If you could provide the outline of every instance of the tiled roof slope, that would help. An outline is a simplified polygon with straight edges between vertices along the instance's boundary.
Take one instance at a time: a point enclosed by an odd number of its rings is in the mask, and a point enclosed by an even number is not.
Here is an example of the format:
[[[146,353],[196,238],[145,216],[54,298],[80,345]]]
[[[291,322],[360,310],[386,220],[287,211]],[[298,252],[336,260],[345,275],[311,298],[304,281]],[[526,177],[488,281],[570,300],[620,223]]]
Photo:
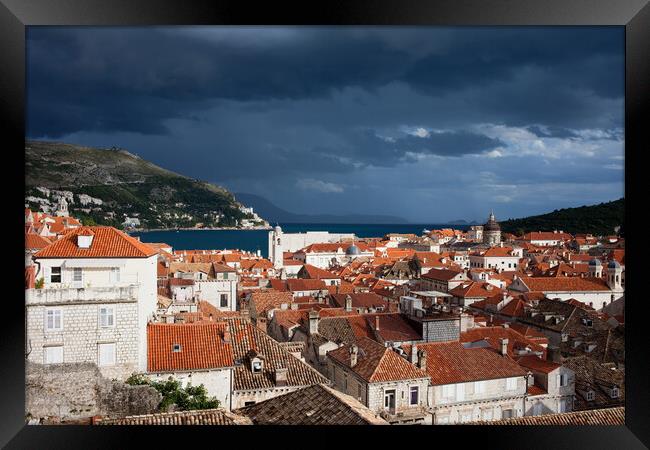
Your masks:
[[[95,226],[91,227],[82,227],[72,230],[63,237],[35,254],[35,258],[146,258],[157,254],[156,250],[121,231],[115,228],[106,226]],[[91,230],[94,236],[90,248],[80,248],[77,244],[77,235]]]
[[[527,372],[511,358],[502,356],[490,348],[466,348],[459,342],[441,342],[439,343],[426,343],[417,345],[417,350],[425,350],[427,355],[426,373],[430,376],[432,385],[438,385],[503,378],[521,376],[525,376]],[[411,351],[411,345],[402,346],[408,356]]]
[[[108,419],[97,421],[97,425],[246,425],[251,424],[250,420],[244,417],[238,417],[221,409],[208,409],[204,410],[179,411],[175,412],[150,414],[145,415],[129,416],[117,419]]]
[[[382,419],[377,417],[366,407],[352,397],[341,393],[321,384],[308,387],[249,406],[235,411],[238,413],[249,417],[254,424],[259,425],[350,425],[389,424]]]
[[[557,291],[608,291],[610,289],[605,280],[596,278],[568,277],[533,277],[521,276],[522,282],[532,291],[550,292]]]
[[[345,345],[329,352],[326,354],[336,361],[350,369],[369,383],[426,378],[427,374],[400,356],[393,350],[382,345],[366,337],[358,338],[356,344],[359,348],[357,363],[354,367],[350,367],[350,347]]]
[[[239,319],[227,319],[230,326],[235,361],[241,363],[236,365],[234,373],[233,390],[275,389],[274,372],[275,368],[287,368],[287,387],[308,386],[321,383],[328,383],[330,381],[308,365],[292,355],[275,340],[245,320]],[[262,373],[253,373],[250,366],[250,350],[264,357],[264,365]]]
[[[185,370],[208,369],[230,367],[234,365],[232,344],[224,338],[224,332],[227,326],[226,322],[202,322],[187,324],[159,324],[149,323],[147,329],[148,351],[148,372],[163,372]],[[173,351],[174,344],[181,344],[181,349],[177,352]]]
[[[535,416],[527,416],[515,418],[492,421],[480,421],[468,423],[472,425],[625,425],[625,407],[617,407],[615,408],[599,409],[584,411],[578,411],[556,414],[550,414]]]

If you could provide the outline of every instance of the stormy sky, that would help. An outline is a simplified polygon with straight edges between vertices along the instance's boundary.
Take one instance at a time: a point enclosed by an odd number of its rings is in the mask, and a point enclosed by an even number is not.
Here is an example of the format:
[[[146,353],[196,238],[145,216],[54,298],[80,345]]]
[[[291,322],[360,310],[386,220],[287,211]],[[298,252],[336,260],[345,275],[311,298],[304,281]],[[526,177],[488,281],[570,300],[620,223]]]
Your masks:
[[[176,27],[128,28],[64,27],[29,27],[27,35],[27,137],[101,147],[121,147],[172,171],[225,186],[232,191],[261,195],[283,208],[296,213],[361,214],[391,214],[419,224],[459,219],[484,220],[492,208],[499,220],[617,199],[624,195],[624,31],[622,27],[498,27],[466,28],[416,27]]]

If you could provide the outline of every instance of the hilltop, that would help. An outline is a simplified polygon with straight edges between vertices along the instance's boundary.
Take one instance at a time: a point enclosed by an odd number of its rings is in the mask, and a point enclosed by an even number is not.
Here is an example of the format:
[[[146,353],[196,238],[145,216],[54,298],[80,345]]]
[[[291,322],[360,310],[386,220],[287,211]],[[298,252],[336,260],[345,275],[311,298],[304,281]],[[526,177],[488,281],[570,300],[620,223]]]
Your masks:
[[[614,201],[588,206],[560,209],[546,214],[516,219],[511,219],[500,222],[502,231],[517,234],[521,234],[533,231],[561,230],[572,234],[581,233],[590,233],[594,235],[611,235],[615,233],[615,227],[621,226],[621,233],[624,227],[625,200],[622,198]]]
[[[25,150],[26,206],[38,210],[47,210],[55,206],[59,197],[65,196],[68,201],[70,214],[89,224],[100,224],[120,227],[125,217],[138,218],[141,228],[164,228],[193,227],[200,223],[204,227],[233,227],[247,220],[256,225],[263,225],[263,221],[254,221],[254,216],[240,210],[244,206],[226,189],[207,182],[186,177],[162,168],[135,155],[127,150],[114,148],[108,149],[94,148],[55,142],[26,141]]]

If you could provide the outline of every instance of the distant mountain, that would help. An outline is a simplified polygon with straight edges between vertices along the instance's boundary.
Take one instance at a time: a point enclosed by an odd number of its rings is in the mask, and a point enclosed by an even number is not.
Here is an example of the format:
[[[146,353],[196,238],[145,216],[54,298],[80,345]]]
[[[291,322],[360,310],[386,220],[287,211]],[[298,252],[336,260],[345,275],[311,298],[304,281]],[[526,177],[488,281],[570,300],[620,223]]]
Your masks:
[[[459,219],[451,221],[444,223],[447,225],[480,225],[478,224],[480,223],[475,221],[469,222],[463,219]]]
[[[308,214],[298,214],[287,211],[277,206],[265,198],[257,195],[245,193],[235,193],[235,198],[240,202],[248,206],[253,207],[256,212],[272,224],[276,223],[336,223],[347,224],[351,223],[376,224],[404,224],[409,222],[400,217],[388,215],[379,215],[357,214],[343,215],[321,214],[316,215]]]
[[[27,140],[25,146],[26,207],[47,212],[55,209],[59,196],[67,197],[69,213],[87,224],[99,224],[120,227],[125,217],[137,217],[143,228],[163,228],[192,227],[200,222],[206,227],[231,227],[245,219],[253,219],[252,215],[243,212],[240,205],[230,192],[223,188],[206,182],[185,177],[157,166],[123,149],[100,149],[53,142],[31,141]]]
[[[610,235],[615,233],[615,227],[620,226],[622,231],[624,227],[625,205],[625,200],[623,198],[610,202],[602,203],[595,205],[561,209],[546,214],[516,219],[512,219],[500,222],[501,231],[518,234],[534,231],[544,231],[561,230],[572,234],[581,233],[590,233],[594,235]]]

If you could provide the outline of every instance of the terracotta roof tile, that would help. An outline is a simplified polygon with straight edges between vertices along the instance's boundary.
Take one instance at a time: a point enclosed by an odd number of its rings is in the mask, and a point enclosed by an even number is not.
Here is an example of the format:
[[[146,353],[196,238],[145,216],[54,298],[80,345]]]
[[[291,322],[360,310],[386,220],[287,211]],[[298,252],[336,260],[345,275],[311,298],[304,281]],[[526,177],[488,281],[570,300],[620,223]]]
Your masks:
[[[112,227],[102,226],[97,226],[93,227],[82,227],[72,230],[63,237],[42,250],[35,254],[35,258],[145,258],[155,255],[156,251],[150,247],[125,233]],[[78,247],[77,242],[77,235],[89,228],[94,234],[91,246],[87,249]]]

